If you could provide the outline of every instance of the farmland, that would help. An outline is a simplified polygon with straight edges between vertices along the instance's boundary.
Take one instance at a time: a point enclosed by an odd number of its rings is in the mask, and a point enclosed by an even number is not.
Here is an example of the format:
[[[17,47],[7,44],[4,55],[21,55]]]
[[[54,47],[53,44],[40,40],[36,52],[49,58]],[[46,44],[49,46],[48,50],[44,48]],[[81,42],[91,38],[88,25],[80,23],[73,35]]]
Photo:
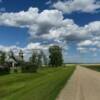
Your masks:
[[[100,64],[85,64],[87,65],[82,65],[85,67],[96,71],[100,72]]]

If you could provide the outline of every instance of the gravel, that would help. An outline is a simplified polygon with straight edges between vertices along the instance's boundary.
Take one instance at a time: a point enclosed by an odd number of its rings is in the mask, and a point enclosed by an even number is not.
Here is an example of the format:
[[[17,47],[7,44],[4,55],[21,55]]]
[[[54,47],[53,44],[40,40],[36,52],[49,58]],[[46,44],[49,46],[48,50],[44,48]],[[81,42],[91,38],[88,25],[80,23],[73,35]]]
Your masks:
[[[68,82],[62,90],[58,96],[56,100],[100,100],[100,73],[89,69],[87,68],[82,67],[79,65],[78,65],[74,73]]]

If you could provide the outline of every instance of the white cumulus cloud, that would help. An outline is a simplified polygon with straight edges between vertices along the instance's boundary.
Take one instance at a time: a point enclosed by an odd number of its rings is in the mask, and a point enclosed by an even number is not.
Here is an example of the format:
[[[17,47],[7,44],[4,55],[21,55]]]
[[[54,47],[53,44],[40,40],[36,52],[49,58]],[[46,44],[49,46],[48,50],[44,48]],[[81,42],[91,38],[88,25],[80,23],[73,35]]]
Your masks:
[[[16,27],[23,28],[27,28],[30,35],[33,39],[37,39],[38,42],[38,39],[44,39],[44,41],[52,40],[52,44],[51,42],[47,45],[53,44],[57,44],[61,45],[62,43],[67,49],[67,45],[66,42],[70,41],[74,41],[76,42],[78,47],[87,46],[97,46],[98,48],[100,47],[99,42],[100,44],[100,21],[95,21],[90,23],[83,26],[78,26],[72,19],[64,18],[63,13],[61,11],[57,10],[43,10],[41,13],[38,8],[36,8],[30,7],[27,11],[13,12],[7,13],[5,12],[0,14],[0,25]],[[46,46],[41,43],[34,43],[36,44],[31,43],[27,45],[27,48],[46,48]]]
[[[64,13],[71,13],[77,11],[86,12],[87,13],[91,13],[96,12],[97,9],[100,9],[100,2],[95,0],[67,0],[65,1],[57,1],[57,2],[53,4],[53,7],[63,12]]]

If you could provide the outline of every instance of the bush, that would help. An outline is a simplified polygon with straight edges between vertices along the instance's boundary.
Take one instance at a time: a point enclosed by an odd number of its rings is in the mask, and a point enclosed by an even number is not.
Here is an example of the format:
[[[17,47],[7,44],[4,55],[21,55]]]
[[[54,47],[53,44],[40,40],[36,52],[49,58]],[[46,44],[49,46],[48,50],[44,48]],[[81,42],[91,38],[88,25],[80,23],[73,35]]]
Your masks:
[[[0,66],[0,75],[9,74],[10,72],[10,67],[4,66]]]
[[[14,73],[18,73],[18,71],[17,66],[14,70]]]
[[[30,73],[37,72],[38,66],[35,65],[35,64],[28,62],[24,62],[26,63],[23,63],[21,67],[21,71],[24,73]]]

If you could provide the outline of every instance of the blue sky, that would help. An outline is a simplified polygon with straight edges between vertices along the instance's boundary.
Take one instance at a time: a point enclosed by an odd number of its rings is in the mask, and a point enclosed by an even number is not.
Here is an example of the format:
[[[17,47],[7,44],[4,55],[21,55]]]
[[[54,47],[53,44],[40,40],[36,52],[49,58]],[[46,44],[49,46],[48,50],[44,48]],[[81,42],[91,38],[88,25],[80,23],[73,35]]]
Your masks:
[[[99,58],[100,50],[100,1],[98,0],[62,0],[64,1],[56,0],[0,0],[0,49],[8,51],[7,50],[15,48],[18,49],[22,49],[26,53],[29,49],[36,48],[41,48],[46,50],[50,45],[57,44],[63,47],[63,51],[64,57],[65,62],[72,62],[99,63],[100,61],[100,56]]]

